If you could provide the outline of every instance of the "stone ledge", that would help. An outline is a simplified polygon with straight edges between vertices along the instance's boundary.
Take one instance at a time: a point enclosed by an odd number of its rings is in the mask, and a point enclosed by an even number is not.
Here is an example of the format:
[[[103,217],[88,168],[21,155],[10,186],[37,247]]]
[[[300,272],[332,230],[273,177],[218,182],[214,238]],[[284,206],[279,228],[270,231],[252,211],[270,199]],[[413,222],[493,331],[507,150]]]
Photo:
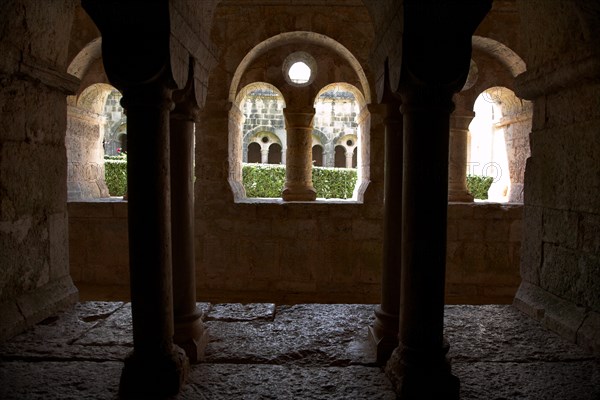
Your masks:
[[[583,347],[595,354],[600,354],[600,335],[598,335],[598,327],[600,327],[600,313],[586,309],[556,296],[533,284],[523,281],[518,290],[513,303],[515,307],[541,323],[544,327],[555,332],[566,339]]]
[[[0,342],[5,340],[17,334],[63,309],[74,304],[78,301],[78,291],[69,275],[59,279],[33,291],[25,293],[12,300],[0,304],[0,308],[2,317],[0,328]]]

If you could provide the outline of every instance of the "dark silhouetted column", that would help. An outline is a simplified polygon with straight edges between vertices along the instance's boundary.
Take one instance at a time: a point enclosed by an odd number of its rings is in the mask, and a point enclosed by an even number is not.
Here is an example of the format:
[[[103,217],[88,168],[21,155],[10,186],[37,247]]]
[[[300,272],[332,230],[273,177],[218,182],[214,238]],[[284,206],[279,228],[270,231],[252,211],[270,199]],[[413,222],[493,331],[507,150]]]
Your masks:
[[[426,97],[403,95],[401,110],[404,116],[404,146],[402,258],[402,276],[400,322],[400,344],[388,364],[388,374],[396,375],[401,398],[415,399],[422,398],[459,399],[459,380],[451,374],[450,365],[446,358],[447,348],[443,336],[446,235],[448,184],[448,165],[449,119],[452,93],[431,93],[437,104],[431,104]]]
[[[316,192],[313,186],[312,179],[312,123],[315,112],[314,108],[310,108],[305,110],[290,110],[286,108],[284,111],[287,135],[286,166],[286,181],[282,194],[282,198],[287,201],[312,201],[316,199]]]
[[[193,85],[193,69],[190,70],[189,86],[173,95],[176,105],[175,109],[171,113],[170,130],[171,202],[172,246],[173,273],[174,333],[174,342],[184,349],[191,362],[199,362],[203,357],[208,340],[208,336],[201,319],[201,312],[197,309],[196,300],[196,285],[194,243],[194,173],[193,169],[194,151],[194,122],[197,118],[198,108],[195,104]]]
[[[470,1],[445,3],[436,1],[404,0],[404,28],[402,46],[402,61],[399,88],[402,104],[404,139],[402,214],[402,263],[400,305],[400,330],[399,343],[386,366],[386,372],[393,384],[400,399],[430,399],[459,400],[460,382],[452,373],[447,354],[449,346],[444,337],[444,297],[445,285],[450,115],[454,107],[451,97],[464,86],[469,72],[471,52],[471,37],[477,26],[491,7],[491,0]]]
[[[171,233],[169,155],[169,113],[172,107],[171,90],[159,82],[125,89],[122,104],[127,111],[128,119],[128,209],[130,277],[134,348],[132,354],[126,359],[121,379],[121,393],[125,395],[137,395],[142,393],[164,395],[177,393],[184,380],[188,362],[183,350],[173,344],[173,316],[171,252]]]

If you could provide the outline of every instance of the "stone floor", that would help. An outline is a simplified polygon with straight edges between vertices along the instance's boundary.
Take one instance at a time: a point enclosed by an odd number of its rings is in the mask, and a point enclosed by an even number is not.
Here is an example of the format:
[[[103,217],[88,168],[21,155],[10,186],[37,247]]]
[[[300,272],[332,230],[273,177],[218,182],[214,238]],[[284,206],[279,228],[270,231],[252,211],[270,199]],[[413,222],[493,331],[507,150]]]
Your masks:
[[[178,399],[396,399],[389,383],[379,367],[374,364],[374,354],[367,340],[367,327],[373,320],[373,305],[311,305],[277,306],[272,304],[218,305],[200,303],[211,338],[204,363],[193,366],[188,382]],[[575,400],[600,399],[600,361],[546,330],[510,306],[448,306],[446,310],[446,333],[451,345],[454,372],[461,379],[461,399],[530,399]],[[69,311],[48,319],[26,332],[0,345],[0,399],[116,399],[123,358],[132,348],[129,304],[121,302],[84,302]]]

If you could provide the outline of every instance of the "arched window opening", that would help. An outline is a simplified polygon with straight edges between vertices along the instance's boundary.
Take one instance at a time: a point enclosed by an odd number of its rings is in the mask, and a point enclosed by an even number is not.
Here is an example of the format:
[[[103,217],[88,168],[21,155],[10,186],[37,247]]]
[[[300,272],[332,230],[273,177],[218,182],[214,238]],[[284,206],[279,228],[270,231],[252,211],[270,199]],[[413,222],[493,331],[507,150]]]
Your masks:
[[[122,96],[118,90],[114,89],[110,93],[107,98],[103,110],[103,115],[106,121],[105,123],[103,143],[104,152],[105,156],[116,156],[121,154],[126,151],[127,120],[123,109],[120,104]]]
[[[312,147],[312,158],[313,166],[323,166],[323,148],[322,146],[317,144]]]
[[[281,145],[277,143],[274,143],[269,146],[268,155],[268,164],[281,164],[282,162],[282,149]]]
[[[475,117],[469,127],[469,140],[467,158],[467,176],[489,177],[491,184],[487,192],[487,200],[485,193],[478,198],[495,202],[522,202],[524,178],[525,163],[530,154],[528,136],[531,128],[532,106],[531,102],[518,99],[512,90],[502,87],[494,87],[486,90],[479,95],[474,104]]]
[[[353,150],[352,163],[352,168],[357,168],[357,150],[356,146]]]
[[[261,163],[261,147],[258,143],[254,142],[253,142],[248,145],[247,158],[248,156],[248,163]]]
[[[335,148],[334,167],[339,168],[345,168],[346,166],[346,157],[345,155],[346,151],[344,147],[340,145],[334,147]]]
[[[111,85],[103,83],[95,83],[82,90],[78,96],[72,96],[68,98],[68,109],[67,128],[65,144],[67,149],[68,175],[67,183],[69,200],[90,199],[112,196],[122,196],[125,190],[126,172],[126,165],[106,165],[105,156],[114,157],[118,156],[123,149],[119,139],[126,137],[126,120],[123,110],[120,105],[121,94]]]

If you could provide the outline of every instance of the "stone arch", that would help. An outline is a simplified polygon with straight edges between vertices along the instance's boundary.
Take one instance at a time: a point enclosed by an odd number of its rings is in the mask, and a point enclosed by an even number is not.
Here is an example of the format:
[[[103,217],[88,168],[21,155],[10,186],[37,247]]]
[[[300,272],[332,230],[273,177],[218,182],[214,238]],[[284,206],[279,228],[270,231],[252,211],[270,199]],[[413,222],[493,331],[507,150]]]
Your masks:
[[[313,144],[312,149],[312,158],[313,166],[324,166],[323,147],[321,144]]]
[[[345,168],[346,166],[346,158],[345,156],[346,150],[343,146],[339,145],[336,145],[334,149],[335,153],[334,154],[334,167],[339,168]]]
[[[247,147],[247,162],[250,163],[261,163],[261,149],[260,145],[256,142],[251,142]]]
[[[370,165],[368,161],[370,149],[362,143],[369,143],[369,126],[370,114],[367,108],[367,103],[361,91],[356,87],[350,84],[343,82],[337,82],[323,87],[315,97],[315,109],[319,112],[319,100],[328,93],[347,93],[351,94],[353,98],[352,102],[356,103],[356,110],[351,110],[348,119],[353,121],[349,124],[350,130],[344,129],[337,132],[329,132],[328,139],[324,146],[325,158],[325,166],[338,167],[356,167],[358,170],[357,184],[355,194],[358,199],[362,198],[368,186],[370,173],[369,169]],[[342,163],[336,147],[339,145],[344,148],[344,162]],[[351,146],[341,142],[342,137],[353,140]],[[354,157],[356,160],[352,161]]]
[[[371,91],[369,83],[365,73],[359,62],[353,54],[345,47],[335,40],[324,35],[313,32],[305,31],[294,31],[281,33],[263,41],[250,50],[238,65],[231,82],[229,93],[229,101],[233,102],[238,97],[239,87],[243,75],[251,64],[262,54],[269,50],[288,43],[298,42],[312,44],[322,46],[329,49],[347,62],[351,66],[359,81],[364,98],[367,103],[371,103]]]
[[[281,164],[283,159],[283,153],[282,155],[283,149],[280,143],[273,143],[269,146],[268,153],[268,164]]]
[[[518,98],[513,91],[507,88],[495,86],[481,92],[474,104],[475,117],[470,126],[470,142],[468,154],[468,167],[470,174],[494,176],[494,181],[489,191],[489,200],[496,201],[523,202],[524,177],[526,161],[530,154],[529,141],[529,134],[531,127],[532,103]],[[474,153],[479,146],[480,155]],[[489,159],[481,154],[488,154]]]
[[[278,163],[285,163],[285,157],[286,139],[283,133],[283,109],[286,103],[284,98],[279,89],[273,85],[265,82],[254,82],[247,85],[238,92],[229,112],[229,122],[228,126],[229,134],[229,184],[236,200],[246,197],[242,181],[242,162],[248,162],[248,150],[251,143],[257,143],[261,148],[261,160],[265,163],[269,162],[270,147],[275,142],[283,149],[280,151],[281,159],[273,155],[270,158]],[[270,126],[262,123],[254,124],[247,124],[247,114],[252,110],[245,110],[244,104],[247,98],[257,91],[267,91],[272,94],[278,103],[276,107],[280,122],[281,129],[272,120]],[[260,143],[260,138],[264,136],[271,138],[268,143]]]

